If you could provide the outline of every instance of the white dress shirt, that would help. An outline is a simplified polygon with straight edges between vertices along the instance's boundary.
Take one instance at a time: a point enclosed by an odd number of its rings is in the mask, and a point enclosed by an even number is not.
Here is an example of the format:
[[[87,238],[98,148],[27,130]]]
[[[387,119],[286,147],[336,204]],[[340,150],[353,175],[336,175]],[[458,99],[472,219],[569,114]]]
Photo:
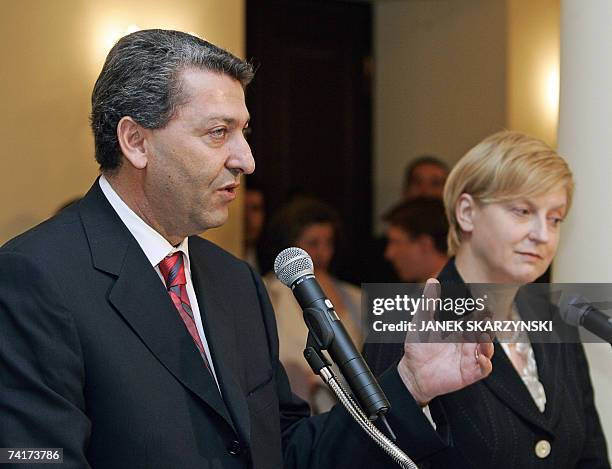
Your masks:
[[[165,257],[179,251],[183,254],[186,282],[186,290],[190,303],[196,327],[199,335],[214,378],[219,386],[209,348],[203,329],[201,316],[196,295],[194,289],[191,275],[188,242],[188,238],[184,238],[179,245],[173,246],[162,236],[144,221],[132,210],[128,207],[111,186],[103,174],[99,179],[100,188],[111,205],[122,221],[134,237],[158,275],[165,289],[165,282],[158,265]]]

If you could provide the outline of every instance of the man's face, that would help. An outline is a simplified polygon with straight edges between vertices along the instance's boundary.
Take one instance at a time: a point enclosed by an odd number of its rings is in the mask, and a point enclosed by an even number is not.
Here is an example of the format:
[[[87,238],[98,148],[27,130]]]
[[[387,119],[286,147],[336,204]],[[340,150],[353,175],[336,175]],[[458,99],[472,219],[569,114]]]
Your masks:
[[[184,104],[178,108],[176,114],[163,129],[145,129],[147,162],[144,184],[146,203],[150,204],[161,224],[169,235],[180,237],[200,233],[207,229],[222,225],[228,219],[228,205],[235,197],[241,173],[253,173],[255,164],[248,144],[243,133],[248,124],[249,117],[241,84],[227,75],[195,69],[186,69],[180,75]]]
[[[407,182],[404,192],[404,198],[409,199],[417,197],[432,197],[441,198],[442,196],[447,174],[446,170],[438,165],[427,163],[423,163],[415,167],[410,178]]]
[[[425,248],[424,244],[420,238],[414,238],[401,228],[391,225],[387,228],[387,236],[388,240],[385,252],[385,257],[393,266],[400,280],[404,282],[423,282],[431,276],[432,272],[425,272],[427,268]]]

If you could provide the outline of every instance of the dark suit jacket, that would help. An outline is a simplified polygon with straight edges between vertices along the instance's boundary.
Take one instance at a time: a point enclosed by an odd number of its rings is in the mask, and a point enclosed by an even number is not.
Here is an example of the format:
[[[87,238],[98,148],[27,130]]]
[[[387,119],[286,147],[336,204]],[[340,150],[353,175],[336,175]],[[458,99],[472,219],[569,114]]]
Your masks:
[[[493,371],[489,377],[462,390],[435,399],[429,404],[434,420],[443,417],[449,429],[453,445],[437,456],[431,467],[506,468],[598,468],[609,468],[605,440],[593,400],[593,392],[583,348],[580,343],[556,344],[532,344],[538,367],[539,378],[545,389],[547,400],[544,414],[539,411],[520,377],[500,345],[496,341],[493,361]],[[401,344],[365,344],[364,356],[374,372],[381,373],[400,358],[403,348]],[[461,287],[463,283],[452,259],[439,275],[443,293],[445,281]],[[551,446],[551,453],[544,459],[537,458],[534,445],[545,439]]]
[[[273,312],[260,278],[242,261],[203,239],[190,237],[190,255],[194,285],[220,386],[222,398],[155,270],[95,183],[84,199],[53,218],[6,244],[0,251],[0,447],[48,447],[64,449],[64,468],[172,468],[389,467],[390,459],[364,436],[342,407],[311,419],[307,405],[292,394],[284,371],[278,360],[278,341]],[[444,442],[428,425],[394,369],[380,380],[394,406],[388,418],[405,450],[418,461],[441,449]]]

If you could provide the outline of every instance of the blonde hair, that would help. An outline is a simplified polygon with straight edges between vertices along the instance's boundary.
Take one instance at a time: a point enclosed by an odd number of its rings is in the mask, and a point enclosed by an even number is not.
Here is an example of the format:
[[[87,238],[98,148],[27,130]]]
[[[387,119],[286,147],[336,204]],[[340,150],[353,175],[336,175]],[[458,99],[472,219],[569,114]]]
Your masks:
[[[574,186],[572,173],[567,163],[552,148],[542,141],[519,132],[509,131],[501,131],[486,138],[466,153],[452,169],[445,184],[443,197],[447,217],[449,222],[448,245],[449,256],[455,254],[461,242],[461,230],[455,214],[457,200],[463,194],[469,194],[479,203],[493,203],[541,195],[559,187],[567,189],[567,211],[571,204]]]

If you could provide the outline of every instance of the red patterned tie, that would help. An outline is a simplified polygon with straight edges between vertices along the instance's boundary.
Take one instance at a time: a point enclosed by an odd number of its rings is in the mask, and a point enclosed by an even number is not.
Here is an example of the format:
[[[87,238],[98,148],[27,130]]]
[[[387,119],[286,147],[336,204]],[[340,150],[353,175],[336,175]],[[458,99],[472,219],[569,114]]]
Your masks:
[[[195,343],[201,355],[208,370],[210,371],[210,367],[200,337],[198,333],[186,288],[186,279],[182,253],[176,252],[164,258],[159,264],[160,271],[165,281],[168,292],[176,308],[188,331]]]

